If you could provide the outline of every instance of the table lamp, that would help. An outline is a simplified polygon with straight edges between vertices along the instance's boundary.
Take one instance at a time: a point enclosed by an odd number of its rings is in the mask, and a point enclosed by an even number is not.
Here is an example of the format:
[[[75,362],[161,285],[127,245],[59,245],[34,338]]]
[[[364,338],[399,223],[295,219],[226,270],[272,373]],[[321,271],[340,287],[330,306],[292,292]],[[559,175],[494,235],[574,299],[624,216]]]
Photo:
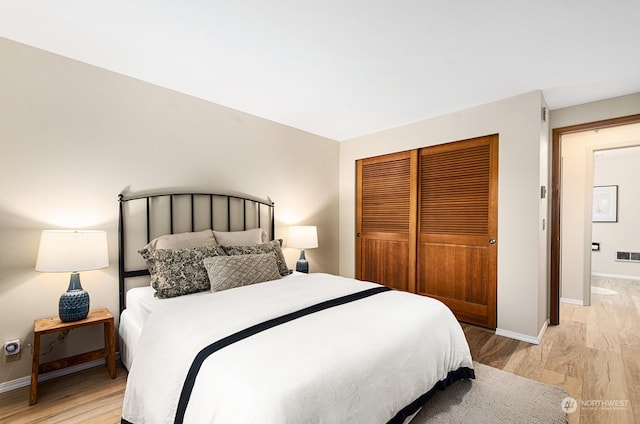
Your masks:
[[[90,302],[89,295],[81,286],[79,272],[99,269],[108,267],[108,252],[106,231],[75,230],[46,230],[42,232],[35,269],[41,272],[71,272],[69,285],[67,291],[61,295],[59,302],[59,318],[65,322],[75,321],[83,319],[88,315]]]
[[[300,257],[296,264],[296,271],[306,273],[310,272],[308,262],[306,259],[304,249],[314,248],[318,248],[317,230],[317,226],[291,226],[289,230],[288,247],[301,249]]]

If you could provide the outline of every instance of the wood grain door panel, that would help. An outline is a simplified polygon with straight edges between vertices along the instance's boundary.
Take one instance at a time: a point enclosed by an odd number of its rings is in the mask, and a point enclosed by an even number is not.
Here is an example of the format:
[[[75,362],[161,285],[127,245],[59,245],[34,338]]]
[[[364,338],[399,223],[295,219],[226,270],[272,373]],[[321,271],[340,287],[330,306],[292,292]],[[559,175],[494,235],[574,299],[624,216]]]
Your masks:
[[[460,320],[491,328],[496,327],[496,244],[491,244],[488,240],[497,238],[497,136],[489,136],[422,149],[420,154],[419,211],[419,229],[417,253],[417,293],[437,298],[449,306]]]
[[[487,304],[488,291],[484,285],[475,283],[479,280],[484,280],[488,279],[486,263],[488,259],[488,253],[486,248],[478,245],[469,245],[434,243],[421,243],[422,248],[420,252],[419,261],[424,264],[425,278],[420,280],[419,291],[443,297],[462,300],[468,302],[483,305]]]
[[[356,196],[356,278],[363,280],[376,282],[397,289],[415,292],[415,275],[417,192],[417,171],[418,155],[416,150],[358,160],[356,164],[357,177]]]
[[[363,262],[360,275],[361,280],[376,282],[398,290],[409,291],[409,248],[407,240],[401,241],[402,240],[376,239],[367,237],[361,241],[362,244],[361,249]]]

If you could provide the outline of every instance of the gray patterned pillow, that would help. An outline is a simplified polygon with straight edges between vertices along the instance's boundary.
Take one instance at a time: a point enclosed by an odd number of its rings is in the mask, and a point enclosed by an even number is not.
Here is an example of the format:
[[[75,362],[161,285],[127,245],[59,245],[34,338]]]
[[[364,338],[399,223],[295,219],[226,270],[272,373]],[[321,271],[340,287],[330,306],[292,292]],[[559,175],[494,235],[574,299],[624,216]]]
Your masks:
[[[229,256],[268,253],[274,253],[279,272],[281,276],[285,276],[291,274],[292,270],[288,269],[284,256],[281,249],[282,243],[282,239],[276,239],[278,240],[273,240],[267,243],[254,245],[242,246],[221,246]]]
[[[248,285],[279,279],[281,278],[277,267],[275,255],[272,253],[254,254],[246,255],[224,256],[205,258],[203,261],[208,274],[211,286],[211,291],[215,292]]]
[[[208,247],[202,247],[179,249],[144,249],[139,252],[147,262],[151,276],[151,285],[156,291],[155,296],[159,298],[170,298],[206,290],[210,288],[207,272],[203,263],[204,258],[225,255],[225,251],[219,246],[212,246]]]

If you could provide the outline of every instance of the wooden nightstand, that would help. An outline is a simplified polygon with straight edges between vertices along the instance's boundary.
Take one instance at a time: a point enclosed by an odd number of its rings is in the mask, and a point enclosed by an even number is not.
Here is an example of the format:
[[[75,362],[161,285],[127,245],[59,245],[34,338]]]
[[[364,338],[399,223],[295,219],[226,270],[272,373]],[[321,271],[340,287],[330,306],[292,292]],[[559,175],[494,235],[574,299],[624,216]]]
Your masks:
[[[109,374],[112,379],[116,378],[115,357],[115,333],[114,318],[107,308],[91,310],[86,318],[78,321],[70,322],[63,322],[57,317],[38,319],[34,321],[33,359],[32,364],[31,382],[29,404],[34,405],[37,401],[37,393],[38,375],[97,359],[106,358],[106,364]],[[89,352],[40,364],[40,341],[41,335],[65,331],[98,324],[104,324],[104,348]]]

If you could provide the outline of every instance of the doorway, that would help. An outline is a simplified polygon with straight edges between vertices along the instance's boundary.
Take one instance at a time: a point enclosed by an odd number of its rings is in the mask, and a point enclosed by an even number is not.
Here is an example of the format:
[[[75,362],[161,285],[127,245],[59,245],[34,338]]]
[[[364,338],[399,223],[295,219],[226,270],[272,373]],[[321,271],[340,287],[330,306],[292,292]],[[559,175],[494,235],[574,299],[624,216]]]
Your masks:
[[[637,184],[640,179],[640,123],[626,126],[613,128],[627,133],[621,137],[626,141],[635,140],[635,145],[620,145],[616,140],[621,136],[611,138],[616,147],[596,150],[593,155],[593,182],[594,192],[592,208],[593,216],[591,239],[593,247],[591,254],[591,294],[608,294],[604,283],[610,278],[616,278],[640,280],[640,264],[636,263],[640,256],[637,236],[640,232],[640,188]],[[603,137],[610,137],[605,133]]]
[[[551,247],[550,270],[550,325],[559,325],[560,297],[562,280],[561,275],[562,256],[561,251],[561,239],[562,171],[562,138],[568,135],[588,131],[592,131],[631,124],[640,123],[640,115],[631,116],[553,129],[552,134],[552,170],[551,193]],[[590,297],[590,288],[586,292],[584,298],[587,302]],[[590,216],[591,209],[585,216]],[[588,261],[590,269],[590,256]]]

